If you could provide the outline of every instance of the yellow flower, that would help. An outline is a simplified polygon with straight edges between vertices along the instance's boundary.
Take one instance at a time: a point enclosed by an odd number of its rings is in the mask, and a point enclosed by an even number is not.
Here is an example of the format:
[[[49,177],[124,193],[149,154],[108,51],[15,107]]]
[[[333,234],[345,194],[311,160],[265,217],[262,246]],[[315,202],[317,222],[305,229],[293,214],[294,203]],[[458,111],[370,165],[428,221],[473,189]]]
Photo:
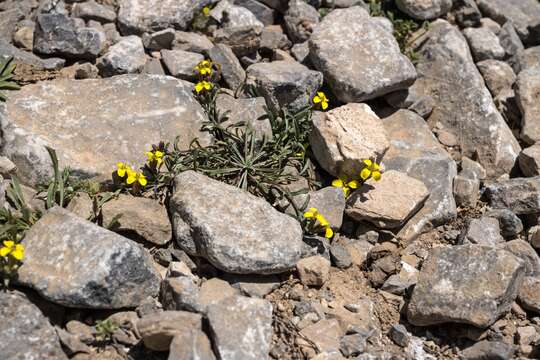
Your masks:
[[[10,240],[6,240],[2,242],[4,246],[0,249],[0,256],[3,257],[10,255],[17,260],[20,261],[24,258],[24,246],[21,244],[15,244],[15,242]]]
[[[340,188],[342,188],[346,197],[348,196],[352,188],[353,190],[358,188],[358,183],[355,179],[349,182],[348,183],[346,178],[341,177],[332,181],[332,186]]]
[[[209,91],[213,88],[213,84],[209,82],[205,81],[200,81],[202,82],[198,82],[195,86],[195,90],[197,93],[198,94],[204,91]]]
[[[317,94],[318,95],[314,96],[313,101],[314,104],[320,104],[320,106],[322,110],[326,110],[328,108],[329,102],[324,92],[317,92]]]
[[[120,162],[118,162],[117,165],[117,175],[122,178],[132,169],[129,166],[124,163]]]
[[[309,210],[304,213],[304,217],[308,219],[314,219],[319,222],[320,226],[325,229],[325,237],[330,238],[333,236],[333,231],[331,228],[329,223],[323,215],[319,213],[317,209],[315,208],[310,208]]]
[[[208,60],[202,60],[195,68],[195,70],[202,75],[211,75],[212,71],[212,62]]]
[[[147,180],[143,173],[138,173],[134,171],[129,171],[128,173],[128,177],[126,181],[127,184],[130,185],[136,182],[137,182],[142,186],[146,186],[147,184]]]
[[[146,156],[147,154],[148,162],[151,163],[155,162],[158,167],[160,166],[163,161],[163,159],[164,153],[158,150],[154,150],[156,151],[145,152]]]
[[[372,178],[376,181],[379,181],[381,177],[380,167],[378,163],[371,161],[373,160],[365,159],[367,160],[363,160],[363,161],[366,166],[360,173],[360,177],[365,181],[371,177]]]
[[[210,8],[207,6],[206,6],[202,9],[202,13],[206,16],[208,16],[210,12]]]

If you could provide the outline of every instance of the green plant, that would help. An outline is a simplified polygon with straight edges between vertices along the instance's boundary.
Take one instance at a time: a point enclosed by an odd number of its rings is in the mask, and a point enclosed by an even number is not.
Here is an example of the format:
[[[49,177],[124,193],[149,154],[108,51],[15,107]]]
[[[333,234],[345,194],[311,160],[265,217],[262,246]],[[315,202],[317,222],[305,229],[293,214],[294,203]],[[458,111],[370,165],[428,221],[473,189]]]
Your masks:
[[[13,72],[16,66],[14,62],[13,63],[13,58],[5,58],[0,60],[0,90],[18,90],[19,86],[14,82],[10,80],[13,76]],[[0,101],[5,101],[7,96],[0,91]]]
[[[19,242],[23,237],[25,232],[41,217],[41,212],[32,210],[27,204],[22,189],[21,185],[17,177],[13,176],[6,192],[7,199],[13,208],[0,208],[0,240],[12,240]]]
[[[99,341],[110,341],[115,331],[119,329],[118,325],[116,325],[111,319],[107,319],[105,320],[97,320],[95,325],[96,337]]]

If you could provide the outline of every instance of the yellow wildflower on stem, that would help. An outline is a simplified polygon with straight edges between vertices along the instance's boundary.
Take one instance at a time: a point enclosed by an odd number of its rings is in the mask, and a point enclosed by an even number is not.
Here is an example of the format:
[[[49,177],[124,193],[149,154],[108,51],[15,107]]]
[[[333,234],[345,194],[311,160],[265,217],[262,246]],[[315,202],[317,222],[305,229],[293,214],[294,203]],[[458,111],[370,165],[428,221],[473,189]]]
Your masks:
[[[329,101],[324,92],[317,92],[316,96],[314,96],[313,101],[313,103],[317,106],[319,106],[322,110],[326,110],[327,109],[329,105]]]
[[[357,189],[359,183],[355,180],[349,181],[348,182],[346,178],[342,177],[341,177],[332,181],[332,186],[340,188],[342,188],[346,198],[349,194],[350,194],[351,190]]]
[[[118,162],[117,165],[117,172],[116,170],[117,175],[121,178],[125,177],[128,172],[131,171],[131,167],[130,167],[124,163],[120,162]]]
[[[210,11],[210,7],[209,6],[205,6],[202,10],[203,15],[208,16],[209,16]]]
[[[3,241],[3,247],[0,248],[0,257],[4,257],[10,256],[14,258],[15,260],[20,261],[24,258],[24,246],[21,244],[16,244],[14,241],[10,240],[7,240]]]
[[[313,220],[318,221],[319,225],[324,229],[325,233],[325,237],[329,239],[333,237],[333,231],[331,228],[329,223],[325,217],[321,214],[320,214],[316,208],[310,208],[309,210],[304,213],[304,218]]]
[[[212,62],[208,60],[204,60],[198,63],[195,69],[200,75],[204,76],[211,75],[212,73]]]
[[[143,187],[147,185],[147,180],[144,174],[143,173],[139,173],[132,170],[128,172],[128,176],[126,182],[129,185],[135,184],[135,185],[139,184]]]
[[[360,177],[365,181],[369,179],[369,178],[373,178],[375,181],[379,181],[381,178],[381,173],[379,164],[369,159],[367,159],[362,161],[365,165],[364,169],[360,172]]]
[[[201,94],[199,93],[204,92],[212,90],[213,86],[213,84],[209,82],[205,81],[199,81],[195,86],[195,90],[197,94]]]
[[[155,164],[156,167],[158,167],[162,164],[163,160],[164,153],[158,150],[154,150],[156,151],[150,151],[145,153],[147,157],[148,161],[148,163],[153,164]]]

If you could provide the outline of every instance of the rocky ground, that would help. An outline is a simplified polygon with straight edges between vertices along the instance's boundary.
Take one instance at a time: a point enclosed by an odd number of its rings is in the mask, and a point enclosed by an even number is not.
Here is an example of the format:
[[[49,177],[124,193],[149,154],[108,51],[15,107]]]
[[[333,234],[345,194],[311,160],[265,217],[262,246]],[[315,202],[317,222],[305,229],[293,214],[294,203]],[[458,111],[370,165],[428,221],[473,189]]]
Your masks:
[[[0,60],[13,59],[0,69],[0,127],[0,278],[0,360],[35,359],[117,360],[404,359],[540,359],[540,141],[540,51],[540,4],[539,0],[251,0],[0,0]]]

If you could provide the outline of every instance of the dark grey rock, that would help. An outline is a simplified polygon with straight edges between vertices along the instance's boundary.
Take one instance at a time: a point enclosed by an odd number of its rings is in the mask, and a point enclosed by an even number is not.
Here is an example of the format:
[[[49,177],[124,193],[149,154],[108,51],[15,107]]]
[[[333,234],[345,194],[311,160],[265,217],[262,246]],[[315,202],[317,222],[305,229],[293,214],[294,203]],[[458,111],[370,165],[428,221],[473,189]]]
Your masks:
[[[124,74],[140,73],[143,69],[146,62],[146,57],[142,40],[138,37],[133,35],[131,36],[123,37],[114,45],[109,48],[103,57],[99,58],[97,62],[97,66],[100,70],[100,74],[105,77]]]
[[[199,292],[199,288],[190,277],[182,276],[180,277],[167,278],[162,282],[160,298],[165,310],[184,310],[194,312],[205,312],[204,306],[200,303]]]
[[[157,51],[165,49],[171,49],[173,41],[175,40],[175,31],[172,29],[166,29],[160,31],[149,34],[150,33],[145,33],[142,38],[143,44],[146,49],[153,51]]]
[[[456,20],[460,27],[478,27],[480,24],[480,19],[483,17],[474,0],[454,0],[453,4],[454,12]]]
[[[507,21],[502,25],[501,30],[498,34],[501,46],[505,49],[506,57],[508,58],[513,58],[517,56],[520,52],[524,50],[524,46],[511,21]],[[515,62],[517,60],[513,59],[512,62]]]
[[[88,1],[74,4],[72,8],[72,13],[71,13],[73,17],[81,18],[86,21],[93,20],[98,21],[101,23],[108,23],[115,22],[116,18],[116,14],[115,9],[109,6],[97,3],[93,0]]]
[[[207,36],[193,32],[176,31],[174,41],[172,47],[174,49],[181,50],[198,53],[205,53],[211,49],[214,45],[208,38]]]
[[[343,336],[340,340],[340,348],[339,348],[341,352],[344,356],[349,357],[360,355],[361,353],[365,352],[366,348],[366,340],[367,340],[365,336],[361,334],[351,334]]]
[[[510,344],[500,341],[491,341],[483,340],[463,350],[461,354],[465,360],[504,360],[511,359],[514,354],[514,347]]]
[[[239,57],[251,55],[259,49],[260,45],[260,36],[262,31],[262,27],[243,26],[245,27],[237,27],[221,28],[214,32],[214,43],[222,43],[229,46],[231,48],[235,55]]]
[[[528,144],[533,144],[540,141],[540,66],[524,69],[518,75],[516,86],[516,100],[522,115],[522,122],[521,139]]]
[[[540,258],[537,253],[534,249],[529,243],[525,241],[520,239],[509,241],[500,245],[500,247],[512,253],[517,257],[521,259],[524,266],[526,276],[535,276],[540,275]]]
[[[320,15],[316,9],[305,2],[301,0],[293,0],[289,2],[289,7],[284,16],[285,27],[291,40],[296,43],[303,42],[309,39],[314,29],[319,22]]]
[[[335,266],[342,269],[348,268],[352,265],[352,261],[351,256],[349,252],[346,247],[340,244],[335,244],[331,246],[330,251],[332,261]]]
[[[230,47],[224,44],[217,44],[207,51],[209,58],[215,63],[220,65],[221,73],[224,80],[231,90],[235,91],[245,83],[246,79],[246,74],[238,59]]]
[[[511,239],[515,237],[522,232],[524,228],[521,220],[515,213],[510,210],[506,209],[501,209],[497,210],[491,210],[486,213],[485,216],[492,217],[498,219],[502,235],[507,239]]]
[[[389,335],[394,342],[400,346],[405,347],[409,344],[410,340],[410,336],[407,331],[407,330],[404,325],[398,324],[394,324],[391,328],[389,332]]]
[[[496,181],[490,181],[485,184],[485,194],[490,206],[495,209],[511,209],[516,215],[531,214],[536,214],[540,213],[540,177],[532,177],[530,178],[514,178],[506,180]]]
[[[0,38],[0,58],[14,58],[14,63],[21,67],[28,66],[37,70],[57,70],[62,68],[65,63],[65,59],[55,58],[42,59],[34,54],[33,53],[21,50],[4,40]]]
[[[496,218],[488,217],[483,217],[481,218],[471,220],[467,228],[462,235],[462,243],[476,244],[490,246],[494,246],[505,241],[500,232],[499,222]]]
[[[425,326],[449,322],[470,324],[481,328],[485,328],[492,324],[503,314],[509,310],[516,297],[526,271],[520,259],[508,251],[476,245],[460,245],[433,249],[423,265],[407,309],[407,318],[412,325]]]
[[[34,52],[44,55],[51,56],[58,56],[73,59],[84,59],[93,60],[104,50],[105,46],[106,38],[104,33],[91,28],[77,28],[74,21],[66,16],[61,14],[39,14],[36,20],[36,26],[34,34]]]
[[[211,179],[190,170],[177,176],[175,180],[175,192],[170,204],[174,232],[177,243],[188,253],[204,257],[215,266],[227,272],[236,273],[279,273],[293,268],[300,257],[302,246],[302,234],[299,223],[287,215],[280,213],[265,201],[239,189]]]
[[[84,308],[111,309],[137,306],[148,296],[157,296],[161,279],[148,253],[140,245],[96,225],[60,208],[55,208],[48,211],[27,233],[24,240],[26,251],[25,260],[18,272],[18,282],[39,292],[46,299],[65,306]]]

